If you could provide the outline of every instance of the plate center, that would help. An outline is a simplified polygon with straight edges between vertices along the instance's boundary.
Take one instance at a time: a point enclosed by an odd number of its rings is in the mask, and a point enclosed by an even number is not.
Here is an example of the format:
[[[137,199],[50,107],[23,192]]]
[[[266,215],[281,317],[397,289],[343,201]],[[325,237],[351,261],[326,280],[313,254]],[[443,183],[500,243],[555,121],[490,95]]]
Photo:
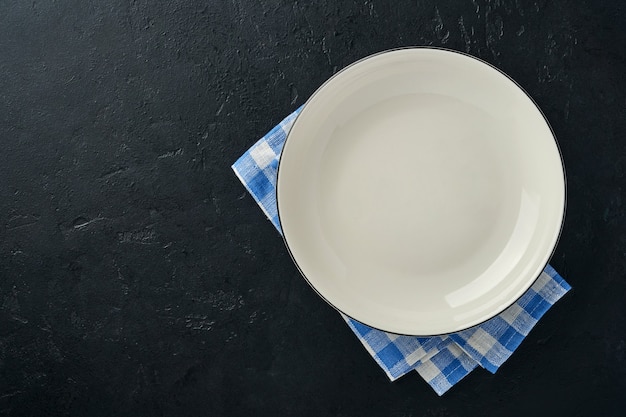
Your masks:
[[[379,268],[387,274],[402,278],[432,278],[433,273],[442,274],[451,269],[458,268],[469,260],[476,261],[478,253],[488,245],[505,244],[505,240],[493,242],[501,210],[499,203],[508,198],[501,166],[501,132],[495,120],[479,108],[449,96],[432,94],[411,94],[391,98],[367,109],[335,129],[328,142],[322,161],[318,201],[323,232],[338,256],[348,267]],[[494,259],[483,259],[479,268],[486,267]]]

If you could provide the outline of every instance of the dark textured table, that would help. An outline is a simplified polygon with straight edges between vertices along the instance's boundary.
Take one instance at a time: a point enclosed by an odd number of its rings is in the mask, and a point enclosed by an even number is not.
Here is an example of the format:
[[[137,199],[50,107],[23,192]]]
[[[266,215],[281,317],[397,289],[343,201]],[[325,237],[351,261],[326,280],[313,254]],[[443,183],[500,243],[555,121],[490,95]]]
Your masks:
[[[280,0],[242,1],[40,0],[0,2],[0,380],[0,415],[19,416],[252,416],[468,416],[472,415],[623,416],[626,411],[626,181],[626,11],[621,1],[432,0],[291,2]],[[371,53],[405,45],[435,45],[468,52],[497,66],[517,80],[543,108],[559,139],[568,173],[568,210],[562,237],[551,262],[575,288],[545,316],[496,376],[478,369],[440,399],[416,373],[391,384],[334,310],[323,302],[297,273],[280,238],[230,170],[230,164],[260,136],[298,106],[334,72]]]

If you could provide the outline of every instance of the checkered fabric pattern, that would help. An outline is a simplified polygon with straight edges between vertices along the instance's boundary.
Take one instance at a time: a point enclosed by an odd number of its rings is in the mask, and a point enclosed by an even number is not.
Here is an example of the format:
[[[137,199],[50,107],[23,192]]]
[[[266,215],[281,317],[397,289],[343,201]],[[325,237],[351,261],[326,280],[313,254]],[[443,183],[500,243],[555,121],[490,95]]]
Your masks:
[[[535,283],[516,303],[494,318],[477,326],[457,333],[430,337],[415,337],[392,334],[371,328],[343,315],[345,321],[367,350],[392,381],[414,369],[440,396],[479,365],[493,373],[510,357],[537,322],[555,302],[559,300],[571,287],[551,266],[547,266]],[[286,138],[301,108],[299,108],[263,137],[238,159],[232,167],[235,173],[276,228],[282,234],[276,206],[276,185],[278,161]]]
[[[549,265],[548,265],[532,287],[514,304],[499,315],[481,325],[450,335],[451,339],[463,349],[474,360],[487,370],[493,373],[508,359],[539,320],[555,302],[571,288],[567,282]]]
[[[412,370],[419,364],[436,354],[450,342],[446,336],[420,337],[406,336],[388,333],[369,327],[342,314],[342,316],[364,346],[392,381]]]
[[[428,359],[417,364],[415,368],[418,373],[435,391],[439,395],[443,394],[478,366],[478,363],[475,361],[456,344],[452,342],[439,349],[436,354]]]
[[[277,125],[243,155],[237,161],[232,167],[235,173],[248,190],[268,218],[280,233],[282,233],[278,217],[275,189],[276,185],[278,162],[286,137],[302,107],[300,107]]]

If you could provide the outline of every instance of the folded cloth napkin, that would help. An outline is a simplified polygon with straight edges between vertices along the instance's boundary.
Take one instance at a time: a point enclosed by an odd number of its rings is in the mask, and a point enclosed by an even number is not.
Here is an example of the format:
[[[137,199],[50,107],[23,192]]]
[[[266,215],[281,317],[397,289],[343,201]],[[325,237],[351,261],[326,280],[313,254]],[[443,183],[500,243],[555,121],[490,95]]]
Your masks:
[[[554,303],[572,288],[549,264],[530,289],[510,307],[497,316],[481,324],[457,333],[430,337],[419,337],[396,335],[371,328],[344,315],[342,317],[374,359],[392,381],[414,369],[440,396],[479,365],[493,373],[508,359],[538,321]],[[276,206],[276,185],[278,161],[288,133],[302,107],[300,107],[264,136],[237,160],[232,167],[235,173],[275,227],[282,234]]]

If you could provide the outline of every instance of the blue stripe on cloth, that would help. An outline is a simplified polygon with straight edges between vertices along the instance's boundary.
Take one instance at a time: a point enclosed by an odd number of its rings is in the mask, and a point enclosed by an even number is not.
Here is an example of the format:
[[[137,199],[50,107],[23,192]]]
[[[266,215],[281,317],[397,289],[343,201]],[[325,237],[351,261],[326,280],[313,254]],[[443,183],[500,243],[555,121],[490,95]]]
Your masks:
[[[342,316],[357,337],[390,379],[394,380],[414,369],[424,378],[440,396],[479,364],[491,372],[495,372],[511,355],[546,311],[571,288],[549,264],[535,284],[513,305],[496,317],[480,325],[461,332],[443,336],[423,337],[401,336],[370,328],[346,316]],[[275,188],[278,163],[287,136],[301,108],[299,108],[263,137],[238,159],[232,167],[235,173],[278,231],[282,233],[277,213]]]

